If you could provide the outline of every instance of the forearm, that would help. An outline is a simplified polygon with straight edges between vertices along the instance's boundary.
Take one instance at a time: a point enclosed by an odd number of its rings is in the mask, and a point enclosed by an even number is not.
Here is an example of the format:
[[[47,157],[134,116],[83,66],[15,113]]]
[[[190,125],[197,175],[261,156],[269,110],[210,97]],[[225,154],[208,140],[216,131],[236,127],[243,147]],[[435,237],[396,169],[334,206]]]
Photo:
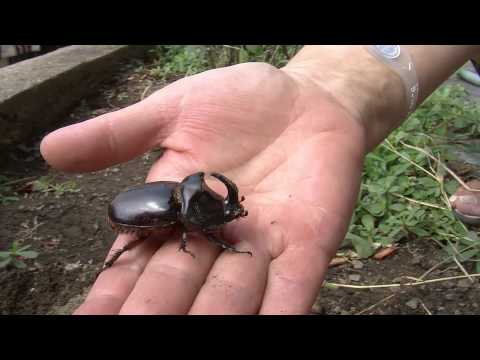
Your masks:
[[[361,122],[365,129],[368,149],[372,149],[405,119],[407,104],[404,87],[401,79],[394,71],[371,55],[363,46],[305,46],[290,62],[284,69],[295,76],[302,76],[313,81],[319,86],[330,93],[355,119]],[[480,46],[444,46],[402,45],[402,49],[408,51],[415,66],[419,84],[419,90],[418,105],[426,98],[457,69],[469,59],[480,53]]]
[[[418,105],[424,100],[453,73],[467,61],[480,52],[480,46],[458,45],[434,45],[402,45],[409,53],[415,66],[419,83],[419,94]]]

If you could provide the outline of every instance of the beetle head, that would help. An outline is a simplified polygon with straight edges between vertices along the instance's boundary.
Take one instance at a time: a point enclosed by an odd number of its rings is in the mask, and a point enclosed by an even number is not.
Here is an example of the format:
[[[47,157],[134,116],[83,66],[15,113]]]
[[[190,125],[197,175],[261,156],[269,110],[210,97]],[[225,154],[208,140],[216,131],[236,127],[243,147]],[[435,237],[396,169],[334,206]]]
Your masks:
[[[180,219],[188,228],[200,228],[205,229],[215,227],[231,221],[236,218],[248,215],[238,198],[238,190],[235,184],[223,175],[216,173],[210,174],[225,185],[227,189],[227,196],[225,199],[210,188],[205,181],[205,172],[198,172],[187,177],[180,183],[177,189],[177,197],[180,204]]]
[[[225,204],[225,222],[231,221],[237,218],[247,216],[248,213],[240,202],[244,200],[243,196],[239,202],[238,193],[238,186],[229,179],[223,175],[218,173],[211,173],[212,176],[216,178],[224,184],[228,191],[226,200],[224,200]]]

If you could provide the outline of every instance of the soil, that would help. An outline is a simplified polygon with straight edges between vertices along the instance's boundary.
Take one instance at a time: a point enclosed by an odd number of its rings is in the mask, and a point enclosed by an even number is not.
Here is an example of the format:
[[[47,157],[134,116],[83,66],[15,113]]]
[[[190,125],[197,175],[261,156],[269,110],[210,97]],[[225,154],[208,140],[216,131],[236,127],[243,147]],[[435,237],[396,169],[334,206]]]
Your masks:
[[[350,288],[324,288],[313,309],[315,313],[344,315],[357,314],[393,315],[400,314],[456,314],[480,314],[480,287],[477,278],[463,278],[422,284],[415,286],[405,285],[398,287],[354,289]],[[437,247],[433,241],[411,241],[401,244],[394,254],[382,260],[369,259],[365,261],[349,263],[333,268],[328,272],[326,280],[333,283],[351,285],[385,285],[415,283],[414,278],[426,280],[431,279],[441,279],[464,275],[454,263],[437,266],[445,259],[445,252]],[[465,270],[469,273],[475,273],[473,267],[465,266]],[[438,267],[423,277],[429,270]]]
[[[0,173],[12,179],[33,179],[48,175],[54,176],[54,183],[74,181],[79,191],[59,194],[36,191],[23,193],[19,201],[0,206],[0,249],[4,250],[16,239],[24,245],[30,244],[39,254],[38,258],[26,261],[28,266],[24,269],[0,269],[0,314],[71,314],[81,303],[93,283],[96,273],[102,264],[115,236],[104,220],[106,205],[119,191],[130,186],[142,183],[150,166],[159,156],[159,152],[151,152],[129,162],[100,171],[80,175],[60,173],[49,167],[37,151],[40,137],[31,143],[19,146],[17,150],[6,155],[8,159]],[[361,289],[345,288],[324,288],[313,309],[314,314],[480,314],[480,286],[478,280],[474,278],[449,280],[415,286]],[[445,253],[432,242],[409,241],[398,245],[399,249],[382,261],[374,260],[354,261],[330,268],[326,280],[333,283],[357,285],[373,285],[412,282],[404,276],[419,278],[432,267],[436,267],[423,280],[462,275],[458,267],[451,263],[437,266],[445,257]],[[164,86],[165,83],[149,77],[144,69],[139,69],[139,63],[131,63],[124,66],[113,79],[104,84],[96,95],[82,101],[61,126],[85,120],[126,106]],[[17,184],[17,188],[25,187],[26,180]],[[467,272],[475,272],[467,267]],[[47,128],[45,134],[52,130]]]

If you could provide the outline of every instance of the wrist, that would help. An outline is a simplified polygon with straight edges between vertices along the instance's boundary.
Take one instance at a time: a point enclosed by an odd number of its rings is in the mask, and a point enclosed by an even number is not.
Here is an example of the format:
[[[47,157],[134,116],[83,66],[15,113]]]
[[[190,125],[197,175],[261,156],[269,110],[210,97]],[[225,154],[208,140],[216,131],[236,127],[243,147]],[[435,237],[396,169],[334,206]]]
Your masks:
[[[282,69],[295,77],[308,79],[330,94],[364,129],[368,149],[372,149],[379,143],[396,127],[401,123],[405,116],[405,110],[407,101],[402,80],[395,72],[386,65],[380,62],[362,46],[307,46]]]

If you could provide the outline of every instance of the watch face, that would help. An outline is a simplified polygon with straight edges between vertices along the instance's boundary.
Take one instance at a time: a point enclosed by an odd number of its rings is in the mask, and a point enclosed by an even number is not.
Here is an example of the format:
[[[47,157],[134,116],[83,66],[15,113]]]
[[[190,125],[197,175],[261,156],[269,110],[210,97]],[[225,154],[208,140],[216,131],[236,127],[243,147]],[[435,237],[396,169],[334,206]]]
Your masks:
[[[389,59],[393,59],[397,58],[400,54],[400,46],[398,45],[375,45],[376,49],[385,57]]]

